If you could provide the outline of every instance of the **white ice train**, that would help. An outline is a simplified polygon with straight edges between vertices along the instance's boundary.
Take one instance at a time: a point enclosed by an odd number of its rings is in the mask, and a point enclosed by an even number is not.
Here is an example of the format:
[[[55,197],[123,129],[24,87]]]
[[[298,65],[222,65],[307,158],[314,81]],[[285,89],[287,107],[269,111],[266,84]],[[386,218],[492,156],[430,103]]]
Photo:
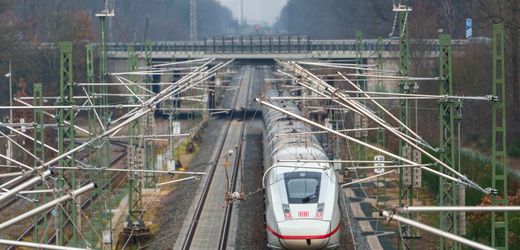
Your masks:
[[[338,202],[338,186],[333,166],[327,163],[296,162],[300,160],[328,160],[326,155],[316,137],[311,134],[304,134],[311,131],[303,122],[287,116],[278,111],[264,107],[263,114],[265,129],[265,140],[264,153],[265,165],[263,183],[265,190],[265,215],[268,247],[274,249],[333,249],[339,247],[341,217]],[[273,104],[294,113],[301,114],[300,110],[294,102],[288,101],[272,100]],[[270,96],[279,96],[278,90],[271,90],[265,95]]]

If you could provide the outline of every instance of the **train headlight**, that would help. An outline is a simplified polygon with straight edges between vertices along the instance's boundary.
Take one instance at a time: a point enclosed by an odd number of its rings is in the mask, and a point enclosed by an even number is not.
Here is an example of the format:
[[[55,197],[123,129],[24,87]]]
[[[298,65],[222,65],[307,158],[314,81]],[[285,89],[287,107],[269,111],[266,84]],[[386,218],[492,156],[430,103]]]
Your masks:
[[[290,213],[290,208],[288,204],[282,204],[282,207],[284,215],[285,220],[291,220],[292,218],[291,211]]]
[[[323,219],[323,213],[324,207],[324,203],[319,203],[316,211],[316,219],[321,219],[319,220]]]

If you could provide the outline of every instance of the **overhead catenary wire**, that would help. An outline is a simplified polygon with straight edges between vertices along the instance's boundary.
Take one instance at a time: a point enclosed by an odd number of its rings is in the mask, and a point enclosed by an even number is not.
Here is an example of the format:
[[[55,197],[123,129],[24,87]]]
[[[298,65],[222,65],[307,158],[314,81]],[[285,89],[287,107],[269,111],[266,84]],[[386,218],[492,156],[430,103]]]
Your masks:
[[[373,175],[362,179],[358,179],[351,182],[347,183],[341,185],[342,188],[345,187],[355,184],[365,182],[370,180],[373,179],[390,174],[395,173],[398,171],[396,170],[392,170],[379,174]]]
[[[198,75],[202,69],[202,68],[211,63],[214,59],[213,59],[206,62],[194,71],[187,74],[180,79],[178,80],[176,85],[169,86],[164,90],[171,91],[172,91],[172,94],[168,96],[173,96],[183,91],[184,89],[183,87],[188,84],[189,86],[189,80],[194,77]],[[139,109],[140,108],[133,108],[128,112],[115,120],[113,123],[116,123],[122,120],[126,119],[136,113]],[[143,106],[148,104],[154,101],[156,99],[153,97],[149,99],[143,105]],[[214,70],[217,69],[223,65],[225,64],[221,63],[220,63],[210,70]]]
[[[16,246],[32,248],[40,249],[59,250],[89,250],[86,248],[81,248],[66,246],[60,246],[48,244],[38,243],[29,242],[25,241],[19,241],[3,239],[0,239],[0,244],[3,245],[12,246]]]
[[[401,213],[424,212],[520,212],[520,206],[407,206],[403,207],[399,207],[395,209]]]
[[[11,127],[12,126],[8,126],[3,123],[0,122],[0,126],[2,126],[15,133],[16,134],[21,136],[25,138],[26,139],[30,140],[35,143],[42,145],[46,148],[56,153],[59,153],[58,149],[55,148],[49,145],[38,140],[35,140],[35,138],[28,135]],[[77,159],[74,159],[77,164],[87,167],[88,165]],[[67,159],[71,159],[71,157],[67,155]],[[44,163],[42,162],[41,162],[42,164]]]
[[[269,107],[302,121],[313,126],[320,128],[320,129],[329,131],[331,133],[335,134],[348,140],[356,143],[368,148],[386,155],[404,162],[415,166],[432,173],[455,182],[471,187],[475,187],[476,184],[471,182],[467,182],[466,179],[458,179],[446,174],[440,172],[436,170],[426,167],[414,162],[384,150],[362,141],[349,136],[343,134],[307,119],[296,114],[287,111],[258,98],[257,97],[256,101],[261,104]],[[481,191],[484,189],[480,189],[476,188]]]
[[[172,86],[169,87],[163,90],[156,95],[146,101],[147,106],[130,114],[128,118],[101,134],[95,137],[91,140],[80,145],[71,150],[64,153],[34,168],[34,170],[27,172],[32,172],[43,169],[51,165],[68,156],[86,148],[95,142],[110,135],[135,120],[154,110],[156,104],[177,93],[178,91],[187,89],[190,87],[200,83],[200,81],[194,82],[189,81],[192,77],[196,77],[196,74],[190,74],[191,77],[183,78],[185,83],[187,81],[186,87],[180,89],[176,89]],[[15,195],[29,186],[41,181],[44,176],[34,176],[30,183],[24,183],[12,189],[0,196],[0,202]],[[231,60],[224,63],[220,63],[220,65],[209,70],[213,72],[220,69],[220,68],[230,64],[234,60]],[[48,170],[45,173],[51,174]]]
[[[74,129],[75,129],[84,133],[88,135],[91,135],[91,133],[87,130],[80,127],[76,125],[73,125]],[[18,99],[19,98],[14,98],[14,100],[26,106],[33,107],[34,109],[34,106],[28,103]],[[52,118],[56,119],[56,116],[44,110],[42,110],[43,114],[44,114]],[[68,121],[64,121],[65,124],[71,126],[71,125]]]
[[[90,168],[68,167],[50,167],[53,169],[61,169],[87,171],[99,171],[104,172],[102,171],[113,172],[130,172],[151,173],[166,174],[193,175],[206,175],[206,173],[204,172],[179,171],[170,171],[160,170],[132,169],[110,168]]]
[[[322,125],[305,118],[298,115],[285,110],[258,98],[255,100],[262,105],[266,105],[267,106],[306,123],[319,128],[330,132],[343,138],[361,145],[391,157],[413,165],[419,167],[435,174],[451,180],[458,183],[467,184],[460,180],[432,169],[422,166],[418,166],[419,164],[389,152],[354,138],[338,132],[334,130],[328,128]]]
[[[307,71],[303,68],[294,63],[280,62],[282,61],[277,60],[278,63],[287,67],[292,67],[293,71],[302,73],[306,74],[306,78],[312,78],[316,84],[320,85],[323,90],[331,92],[331,97],[333,101],[341,105],[343,102],[338,101],[338,99],[345,102],[347,104],[354,110],[357,110],[377,123],[382,126],[407,143],[443,167],[454,173],[459,178],[459,182],[464,183],[468,186],[472,187],[486,194],[489,194],[495,192],[495,190],[488,188],[485,189],[481,187],[476,183],[468,179],[468,178],[452,168],[452,167],[441,161],[422,148],[413,143],[407,138],[401,135],[394,130],[389,127],[387,123],[375,115],[370,112],[366,112],[366,107],[358,102],[346,99],[341,93],[338,93],[337,89],[329,85],[321,79],[318,78],[311,73]],[[315,90],[319,93],[321,91]]]
[[[371,111],[369,110],[363,105],[353,100],[349,100],[344,98],[342,100],[348,104],[343,103],[338,100],[333,95],[338,95],[337,91],[332,92],[332,94],[328,95],[319,91],[319,89],[311,87],[312,86],[302,83],[304,82],[298,82],[303,86],[309,89],[315,93],[329,98],[334,102],[345,108],[358,114],[364,116],[366,116],[385,128],[391,132],[395,135],[402,138],[403,137],[416,141],[421,141],[421,139],[416,139],[404,133],[401,133],[396,129],[392,127],[385,121],[380,118]],[[421,144],[430,148],[432,147],[422,142]],[[396,118],[398,123],[400,124],[403,123]],[[415,134],[413,131],[410,133]],[[421,138],[418,135],[417,138]],[[329,85],[325,85],[329,87],[330,87]],[[409,128],[405,126],[409,130]]]
[[[66,201],[84,193],[96,187],[95,183],[90,183],[61,197],[57,199],[53,200],[41,205],[36,208],[29,211],[4,222],[0,223],[0,230],[4,229],[23,220],[31,217],[36,214],[40,213],[46,210],[51,208],[59,203]]]
[[[487,250],[493,250],[494,248],[489,247],[477,242],[469,240],[457,235],[446,232],[430,226],[398,215],[390,211],[383,210],[380,215],[384,217],[388,220],[395,220],[401,223],[403,223],[417,228],[434,234],[460,243],[473,248]]]

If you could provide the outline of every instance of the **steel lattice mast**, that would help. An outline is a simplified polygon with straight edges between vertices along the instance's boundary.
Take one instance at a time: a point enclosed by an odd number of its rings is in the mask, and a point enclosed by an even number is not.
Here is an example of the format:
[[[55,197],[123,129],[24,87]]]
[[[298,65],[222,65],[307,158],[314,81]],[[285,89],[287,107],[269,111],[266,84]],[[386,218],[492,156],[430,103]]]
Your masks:
[[[360,68],[364,67],[364,63],[363,52],[365,49],[363,45],[362,35],[362,31],[357,31],[355,35],[356,39],[356,62],[358,69],[356,69],[356,73],[361,75],[365,72]],[[368,119],[363,115],[355,113],[354,116],[354,128],[363,128],[367,127],[367,123]],[[357,160],[365,160],[367,156],[366,153],[366,148],[359,145],[358,144],[356,148],[357,154]],[[367,84],[364,78],[358,75],[357,79],[356,84],[360,87],[362,91],[367,91]],[[368,131],[356,131],[356,137],[366,142],[368,134]],[[360,97],[360,94],[357,95]]]
[[[128,172],[128,207],[127,224],[121,235],[125,235],[122,238],[123,242],[128,242],[134,237],[136,238],[141,236],[148,237],[149,233],[148,229],[145,224],[142,216],[145,211],[143,209],[143,192],[144,184],[147,184],[147,178],[143,178],[149,173],[135,172]],[[145,138],[137,138],[147,131],[147,124],[152,112],[148,112],[146,115],[131,122],[128,126],[129,141],[128,146],[129,148],[127,158],[128,168],[132,170],[146,170],[148,155],[152,152],[148,152],[149,147]],[[128,47],[128,72],[134,72],[138,66],[138,59],[133,47]],[[144,93],[143,88],[138,85],[131,85],[130,89],[135,95],[129,98],[129,102],[133,104],[139,104],[140,101],[137,96]],[[150,41],[146,42],[145,60],[147,69],[151,69],[151,54]],[[137,82],[137,77],[131,74],[128,80],[131,82]],[[145,76],[145,83],[151,83],[150,76]],[[151,85],[146,86],[151,88]]]
[[[460,169],[458,158],[458,154],[459,150],[457,140],[459,132],[456,125],[460,122],[460,115],[461,103],[451,99],[439,101],[439,159],[455,169]],[[439,83],[439,95],[453,95],[452,59],[451,56],[451,35],[440,35],[439,41],[440,45],[439,62],[440,60],[439,71],[440,80]],[[439,178],[439,192],[440,196],[439,200],[440,206],[457,206],[459,203],[459,185],[450,180],[443,178]],[[459,221],[461,216],[456,212],[444,212],[440,214],[440,225],[442,230],[456,235],[460,235]],[[440,249],[459,249],[461,244],[454,242],[450,242],[441,237],[440,242]],[[443,169],[443,173],[453,176],[453,174]]]
[[[106,230],[108,230],[108,237],[113,238],[111,231],[110,233],[111,225],[110,198],[111,188],[108,182],[108,175],[104,170],[97,174],[96,179],[98,186],[97,191],[100,196],[99,206],[100,216],[100,223],[103,228],[103,234],[107,234]],[[110,10],[110,0],[105,0],[105,5],[101,13],[95,15],[100,18],[100,30],[99,63],[99,77],[100,83],[106,83],[107,81],[108,70],[107,63],[107,18],[115,16],[113,10]],[[100,141],[101,146],[97,151],[96,156],[99,168],[109,168],[110,166],[109,158],[110,152],[110,144],[107,136]],[[105,133],[108,129],[110,122],[110,120],[108,108],[98,107],[100,134]],[[96,105],[108,105],[108,86],[103,84],[94,89],[95,92],[100,94],[101,98],[96,98]],[[110,247],[112,244],[112,240],[110,240]]]
[[[33,111],[33,121],[34,125],[33,136],[34,140],[33,153],[39,159],[34,159],[34,166],[39,165],[40,163],[45,161],[44,133],[44,119],[42,109],[35,108]],[[48,220],[46,216],[43,216],[41,226],[39,220],[40,216],[36,215],[33,222],[34,226],[34,232],[33,240],[36,244],[41,241],[46,243],[47,239],[47,235],[43,230],[41,239],[39,238],[40,229],[46,230],[48,224]],[[42,83],[35,83],[33,86],[33,105],[38,106],[43,106],[42,91]],[[41,194],[39,195],[35,195],[35,208],[41,203],[42,204],[46,203],[47,199],[46,194]],[[47,189],[43,183],[38,185],[38,189]]]
[[[493,95],[499,98],[492,106],[492,188],[496,189],[498,193],[493,199],[493,205],[508,205],[507,174],[507,147],[506,118],[505,63],[504,34],[504,28],[503,24],[495,24],[493,27]],[[492,212],[492,225],[491,246],[500,249],[508,249],[508,212]]]
[[[148,170],[155,170],[155,163],[156,159],[155,150],[155,145],[152,141],[143,139],[143,141],[145,156],[144,168]],[[155,123],[154,112],[149,112],[142,120],[143,135],[153,135],[154,133]],[[152,58],[152,44],[150,40],[147,40],[145,46],[145,59],[146,65],[148,69],[152,69],[153,65]],[[153,173],[145,173],[144,186],[147,187],[151,187],[156,183],[155,176]],[[145,83],[147,83],[148,92],[152,93],[154,92],[153,85],[154,80],[152,75],[146,75],[145,78]]]
[[[378,75],[376,89],[377,92],[385,92],[385,87],[382,80],[380,76],[382,76],[384,67],[383,62],[383,41],[381,37],[378,37],[376,48],[377,56],[377,65]],[[376,202],[376,207],[381,208],[386,202],[384,188],[381,188],[379,184],[375,186],[378,187],[376,191],[377,195]],[[385,139],[385,132],[384,128],[379,128],[376,133],[377,145],[382,148],[386,148]],[[381,110],[377,112],[378,117],[384,120],[385,118],[384,114]],[[376,179],[379,183],[384,177]],[[385,202],[381,201],[385,198]]]
[[[376,48],[377,54],[377,65],[378,75],[376,91],[379,92],[386,92],[386,90],[382,80],[380,76],[382,76],[382,71],[384,70],[383,57],[383,41],[381,37],[378,37]],[[377,131],[377,144],[382,147],[385,148],[385,131],[384,129],[380,129],[378,130]],[[379,111],[381,112],[378,112],[378,116],[384,119],[384,112]]]
[[[410,86],[409,81],[405,78],[409,77],[410,63],[409,38],[407,24],[409,13],[412,9],[401,5],[393,10],[397,11],[399,24],[400,47],[399,56],[399,75],[404,78],[400,82],[399,87],[400,93],[407,94],[410,92]],[[402,206],[408,205],[409,206],[413,205],[413,181],[415,168],[409,167],[411,168],[405,168],[399,171],[399,177],[400,181],[399,188],[399,205]],[[413,249],[413,242],[412,238],[417,236],[416,234],[411,226],[407,225],[403,225],[401,229],[405,248],[409,249]],[[399,118],[406,127],[409,127],[410,123],[409,100],[399,100],[400,114]],[[400,155],[405,158],[411,160],[413,152],[410,146],[400,139],[399,144]],[[406,135],[410,134],[408,130],[401,129]],[[397,246],[401,247],[402,243]],[[399,237],[399,241],[401,241],[401,237]],[[411,214],[410,217],[414,217]]]
[[[57,206],[56,209],[58,212],[57,222],[56,243],[60,246],[68,243],[72,246],[77,246],[78,242],[76,226],[77,215],[76,206],[72,200],[63,204],[63,206]],[[73,77],[72,42],[60,42],[60,105],[75,105],[73,89]],[[58,147],[60,155],[75,148],[75,133],[74,129],[75,119],[75,110],[70,109],[59,109],[58,134],[59,138]],[[70,175],[66,177],[63,168],[58,171],[58,191],[61,196],[65,194],[70,190],[76,190],[76,175],[74,171],[70,171]],[[70,158],[62,158],[59,162],[60,167],[75,167],[75,155],[71,153]],[[71,236],[66,235],[66,227],[70,219],[72,225]],[[68,121],[68,125],[64,122]]]

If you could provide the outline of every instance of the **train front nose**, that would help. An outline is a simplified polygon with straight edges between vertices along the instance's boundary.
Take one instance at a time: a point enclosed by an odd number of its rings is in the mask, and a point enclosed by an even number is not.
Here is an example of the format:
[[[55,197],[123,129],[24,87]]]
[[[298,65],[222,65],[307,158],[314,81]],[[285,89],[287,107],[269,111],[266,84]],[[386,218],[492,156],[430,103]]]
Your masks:
[[[321,249],[326,247],[329,239],[335,232],[331,230],[330,222],[317,220],[292,220],[279,223],[279,239],[282,246],[287,249]]]

